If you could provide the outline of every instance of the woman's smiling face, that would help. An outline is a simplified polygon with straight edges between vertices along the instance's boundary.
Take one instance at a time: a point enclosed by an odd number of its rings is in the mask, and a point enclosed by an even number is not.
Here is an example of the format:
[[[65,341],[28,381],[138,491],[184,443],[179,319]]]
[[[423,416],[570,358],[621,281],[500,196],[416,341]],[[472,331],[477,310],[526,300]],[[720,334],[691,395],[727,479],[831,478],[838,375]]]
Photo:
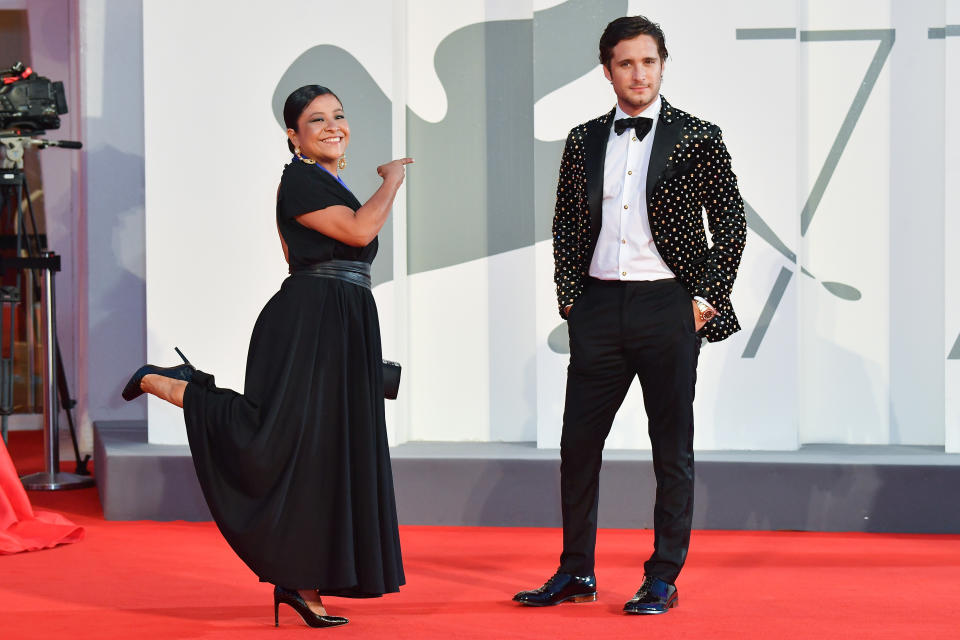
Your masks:
[[[341,103],[333,94],[325,94],[317,97],[305,108],[298,118],[296,131],[288,128],[287,133],[294,146],[299,147],[302,155],[317,162],[335,173],[338,160],[344,155],[349,142],[350,134],[349,127]]]

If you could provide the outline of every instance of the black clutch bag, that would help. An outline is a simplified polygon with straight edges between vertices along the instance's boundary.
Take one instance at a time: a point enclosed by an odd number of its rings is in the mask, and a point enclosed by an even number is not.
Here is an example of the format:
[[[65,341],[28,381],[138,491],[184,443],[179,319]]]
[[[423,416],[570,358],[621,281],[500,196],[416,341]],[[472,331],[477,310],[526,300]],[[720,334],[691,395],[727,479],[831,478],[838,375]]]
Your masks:
[[[383,360],[384,397],[387,399],[396,399],[398,394],[401,374],[401,364],[391,361]]]

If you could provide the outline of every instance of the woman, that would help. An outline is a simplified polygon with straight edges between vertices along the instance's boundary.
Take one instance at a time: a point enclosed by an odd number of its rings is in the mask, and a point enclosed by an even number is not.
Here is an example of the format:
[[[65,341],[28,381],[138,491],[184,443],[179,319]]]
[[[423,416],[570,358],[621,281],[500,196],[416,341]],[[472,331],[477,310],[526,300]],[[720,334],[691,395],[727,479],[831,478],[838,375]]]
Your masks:
[[[261,579],[274,584],[275,625],[280,602],[290,604],[310,626],[336,626],[348,620],[327,615],[320,596],[371,597],[398,590],[404,581],[384,414],[381,345],[376,305],[370,290],[369,266],[377,252],[377,235],[387,219],[410,158],[398,159],[376,168],[384,183],[363,206],[339,178],[351,132],[338,97],[325,87],[310,84],[293,92],[285,101],[284,118],[293,159],[284,169],[277,197],[276,218],[282,246],[291,273],[260,314],[251,336],[243,395],[214,386],[213,377],[186,364],[164,369],[147,364],[134,374],[123,393],[128,400],[146,391],[183,408],[189,441],[200,483],[212,514],[228,543]]]

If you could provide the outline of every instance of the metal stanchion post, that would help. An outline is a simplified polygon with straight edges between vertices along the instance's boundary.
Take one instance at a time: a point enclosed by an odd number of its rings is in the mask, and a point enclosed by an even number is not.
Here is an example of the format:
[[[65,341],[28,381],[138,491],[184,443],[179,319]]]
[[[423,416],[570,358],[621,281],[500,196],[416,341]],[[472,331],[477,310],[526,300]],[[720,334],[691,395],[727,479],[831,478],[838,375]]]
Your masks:
[[[33,270],[25,270],[24,279],[25,320],[27,353],[26,357],[27,367],[27,405],[29,412],[34,412],[37,405],[35,389],[36,346],[34,286]]]
[[[57,392],[56,363],[55,359],[56,348],[54,274],[55,268],[43,267],[41,286],[43,364],[44,457],[46,465],[45,471],[24,476],[20,479],[27,490],[53,490],[77,488],[92,486],[95,482],[93,477],[59,471],[59,406]],[[53,252],[43,252],[43,260],[59,259]]]

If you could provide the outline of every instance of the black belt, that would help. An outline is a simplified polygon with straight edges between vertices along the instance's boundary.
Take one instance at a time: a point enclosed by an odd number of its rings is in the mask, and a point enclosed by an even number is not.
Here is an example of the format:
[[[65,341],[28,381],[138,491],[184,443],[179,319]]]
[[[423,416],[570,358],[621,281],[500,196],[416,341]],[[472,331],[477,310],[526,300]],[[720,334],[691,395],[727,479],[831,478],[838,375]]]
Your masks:
[[[370,264],[362,261],[342,260],[330,260],[322,262],[294,267],[290,267],[289,271],[291,275],[298,275],[336,279],[359,285],[369,289],[371,288]]]

